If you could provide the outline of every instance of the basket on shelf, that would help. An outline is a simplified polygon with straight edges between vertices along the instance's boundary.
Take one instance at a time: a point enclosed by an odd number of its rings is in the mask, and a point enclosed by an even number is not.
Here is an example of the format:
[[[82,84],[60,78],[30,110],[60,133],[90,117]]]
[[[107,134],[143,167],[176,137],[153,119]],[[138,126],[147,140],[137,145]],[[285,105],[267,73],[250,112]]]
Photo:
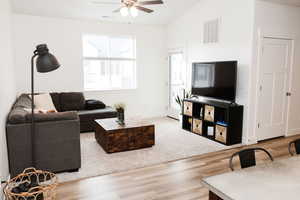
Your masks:
[[[36,168],[27,168],[20,174],[14,178],[8,181],[4,189],[4,193],[7,200],[56,200],[56,189],[58,182],[56,175],[50,172],[39,170],[34,169]]]

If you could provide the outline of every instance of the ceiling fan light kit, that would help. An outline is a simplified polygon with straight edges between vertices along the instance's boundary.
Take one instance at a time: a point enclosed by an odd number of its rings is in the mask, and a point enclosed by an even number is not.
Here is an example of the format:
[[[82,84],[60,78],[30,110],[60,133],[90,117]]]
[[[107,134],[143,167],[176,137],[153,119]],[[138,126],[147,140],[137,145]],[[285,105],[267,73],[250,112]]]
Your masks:
[[[137,17],[139,13],[138,14],[138,9],[134,6],[130,8],[130,12],[132,17]]]
[[[121,2],[123,5],[122,7],[112,12],[118,12],[124,17],[128,16],[129,14],[129,12],[132,17],[137,17],[139,13],[139,11],[144,11],[142,12],[151,13],[155,11],[144,7],[142,6],[147,5],[154,5],[163,4],[163,1],[161,0],[144,1],[134,0],[121,0]]]
[[[128,16],[129,12],[128,8],[126,7],[122,7],[120,10],[121,15],[124,17]]]

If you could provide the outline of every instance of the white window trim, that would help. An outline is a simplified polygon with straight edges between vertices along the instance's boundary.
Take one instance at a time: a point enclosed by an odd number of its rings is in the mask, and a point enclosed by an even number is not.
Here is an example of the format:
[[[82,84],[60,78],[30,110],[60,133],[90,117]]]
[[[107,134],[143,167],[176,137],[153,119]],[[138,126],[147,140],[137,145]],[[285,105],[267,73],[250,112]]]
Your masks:
[[[95,92],[100,91],[98,92],[105,91],[129,91],[136,90],[138,89],[137,66],[137,55],[136,51],[137,47],[136,42],[136,37],[134,36],[124,36],[112,35],[94,34],[82,34],[82,38],[85,36],[91,35],[92,36],[106,36],[110,38],[118,37],[121,38],[132,39],[134,42],[133,47],[134,45],[134,58],[127,58],[109,57],[84,57],[86,56],[82,55],[82,63],[86,60],[94,60],[117,61],[134,61],[135,69],[135,87],[133,88],[116,88],[98,89],[86,89],[84,85],[85,84],[83,80],[83,90],[86,92]],[[83,45],[82,48],[84,48]],[[83,55],[83,50],[82,53]]]
[[[132,58],[122,58],[106,57],[84,57],[84,60],[99,60],[114,61],[136,61],[136,59]]]

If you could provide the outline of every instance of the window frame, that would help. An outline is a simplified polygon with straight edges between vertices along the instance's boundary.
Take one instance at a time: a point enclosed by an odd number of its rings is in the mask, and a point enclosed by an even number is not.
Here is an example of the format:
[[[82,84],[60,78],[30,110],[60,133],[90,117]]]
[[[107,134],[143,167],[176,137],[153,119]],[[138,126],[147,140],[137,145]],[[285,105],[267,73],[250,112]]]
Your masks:
[[[136,37],[131,35],[132,36],[126,35],[126,36],[103,34],[91,34],[85,33],[87,34],[82,34],[81,38],[82,40],[82,57],[83,69],[84,69],[84,62],[87,61],[132,61],[134,66],[134,87],[130,88],[114,88],[112,87],[104,89],[87,89],[85,86],[85,73],[84,75],[83,73],[83,88],[85,92],[102,91],[118,91],[131,90],[135,90],[138,88],[137,79],[137,55],[136,51],[137,51]],[[101,57],[103,56],[97,57],[92,57],[84,56],[84,37],[86,37],[87,36],[104,36],[109,38],[124,38],[133,40],[133,57],[131,58],[113,57],[107,56],[109,57]],[[112,74],[110,70],[110,78],[111,79]]]

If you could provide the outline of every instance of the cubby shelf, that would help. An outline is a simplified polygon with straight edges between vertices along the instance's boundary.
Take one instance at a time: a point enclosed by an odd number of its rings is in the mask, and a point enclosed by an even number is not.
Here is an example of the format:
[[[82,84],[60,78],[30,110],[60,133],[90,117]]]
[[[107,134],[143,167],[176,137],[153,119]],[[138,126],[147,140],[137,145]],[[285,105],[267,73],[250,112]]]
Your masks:
[[[193,98],[194,99],[184,99],[183,103],[182,114],[182,128],[185,130],[223,144],[227,145],[231,145],[238,144],[242,142],[243,114],[243,106],[238,104],[225,102],[214,100],[201,99],[201,100]]]

